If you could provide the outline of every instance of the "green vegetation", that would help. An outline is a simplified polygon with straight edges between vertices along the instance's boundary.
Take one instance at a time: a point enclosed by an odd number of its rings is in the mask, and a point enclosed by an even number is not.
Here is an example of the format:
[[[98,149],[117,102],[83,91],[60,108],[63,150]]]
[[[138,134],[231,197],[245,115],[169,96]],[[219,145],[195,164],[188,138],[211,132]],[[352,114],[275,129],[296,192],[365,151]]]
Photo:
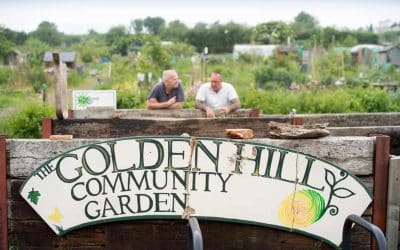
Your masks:
[[[321,89],[293,91],[287,90],[278,90],[273,92],[256,90],[247,91],[247,94],[240,93],[242,104],[246,107],[256,107],[263,111],[264,114],[288,114],[294,108],[299,113],[338,113],[361,112],[377,112],[400,111],[400,106],[399,95],[395,98],[390,98],[385,91],[379,89],[358,87],[356,88],[343,88]]]
[[[399,44],[400,31],[390,31],[378,34],[373,33],[371,27],[354,31],[346,30],[339,30],[329,27],[320,27],[317,20],[303,11],[291,23],[273,21],[259,24],[254,27],[250,27],[232,22],[223,24],[217,22],[212,24],[198,23],[191,29],[177,19],[168,23],[162,17],[150,17],[132,20],[130,27],[117,26],[102,35],[92,30],[85,35],[75,36],[60,33],[55,24],[47,21],[40,23],[36,30],[28,34],[0,27],[0,133],[5,133],[13,137],[40,137],[41,117],[46,116],[54,116],[54,108],[50,108],[53,101],[54,76],[44,71],[43,55],[47,51],[76,51],[78,55],[75,69],[70,69],[68,75],[68,89],[115,89],[117,93],[117,107],[121,109],[144,108],[148,92],[161,76],[163,69],[176,68],[186,93],[185,108],[193,108],[195,88],[202,81],[206,81],[210,72],[216,69],[222,73],[225,81],[233,83],[239,94],[243,108],[257,107],[265,114],[288,114],[293,108],[299,113],[383,112],[400,111],[400,94],[389,89],[377,88],[377,84],[389,83],[398,87],[400,80],[400,69],[395,65],[374,63],[355,65],[348,48],[362,43],[377,44]],[[264,58],[258,55],[242,54],[237,58],[231,57],[234,44],[285,44],[290,43],[298,48]],[[310,48],[323,51],[305,67],[302,63],[303,52]],[[8,66],[10,59],[15,54],[22,56],[24,60],[20,61],[12,66]],[[47,94],[47,103],[43,104],[41,99]],[[209,54],[204,55],[206,46]]]
[[[45,117],[54,117],[54,107],[43,106],[43,105],[37,103],[33,103],[29,106],[27,106],[18,112],[14,114],[7,119],[0,122],[0,129],[4,129],[10,137],[15,138],[41,138],[42,132],[42,119]]]

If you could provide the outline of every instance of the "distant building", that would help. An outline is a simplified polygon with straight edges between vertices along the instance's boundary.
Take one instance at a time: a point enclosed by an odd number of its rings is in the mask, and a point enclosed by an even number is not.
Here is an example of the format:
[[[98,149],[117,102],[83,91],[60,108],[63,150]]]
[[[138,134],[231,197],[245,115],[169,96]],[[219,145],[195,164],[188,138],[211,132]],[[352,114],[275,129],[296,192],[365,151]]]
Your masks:
[[[380,55],[379,55],[381,50],[382,51],[385,47],[380,45],[370,44],[360,44],[362,45],[357,45],[351,48],[350,51],[352,58],[352,60],[353,64],[358,65],[362,65],[360,64],[371,66],[372,66],[383,63],[381,61],[382,59]]]
[[[7,65],[11,66],[15,66],[19,64],[23,63],[25,56],[19,51],[15,49],[14,49],[4,57],[4,64]]]
[[[381,65],[391,64],[393,65],[400,66],[400,44],[385,47],[380,45],[366,44],[362,45],[358,45],[351,48],[351,52],[352,60],[353,64],[358,65],[366,65],[370,66]]]
[[[296,55],[298,54],[298,48],[294,46],[286,45],[279,45],[275,50],[276,54],[279,56]]]
[[[281,45],[262,45],[242,44],[235,44],[233,48],[233,57],[234,59],[238,59],[242,54],[257,55],[261,56],[265,58],[272,56],[274,54],[274,50],[280,46]]]
[[[60,58],[61,62],[66,64],[67,68],[72,69],[76,68],[75,67],[77,54],[76,52],[60,52]],[[44,62],[46,70],[47,70],[53,67],[54,65],[52,52],[46,52],[44,56]]]
[[[400,67],[400,44],[396,44],[398,45],[390,46],[388,47],[383,50],[383,52],[386,52],[387,62],[392,63],[390,64],[396,65]]]

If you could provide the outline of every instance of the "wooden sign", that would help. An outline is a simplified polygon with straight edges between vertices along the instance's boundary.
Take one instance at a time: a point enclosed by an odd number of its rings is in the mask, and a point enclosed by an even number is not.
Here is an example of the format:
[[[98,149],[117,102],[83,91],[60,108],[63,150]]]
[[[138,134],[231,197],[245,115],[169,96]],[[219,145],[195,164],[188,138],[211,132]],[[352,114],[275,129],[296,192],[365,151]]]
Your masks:
[[[372,200],[367,190],[358,179],[336,165],[313,156],[274,146],[237,140],[177,136],[175,137],[136,137],[113,140],[87,145],[64,153],[44,163],[35,170],[22,186],[20,192],[25,199],[57,235],[62,235],[72,230],[90,225],[113,221],[141,219],[175,219],[191,215],[201,219],[229,221],[252,224],[292,231],[322,240],[336,247],[341,243],[342,227],[346,217],[350,214],[362,215]]]
[[[72,100],[73,98],[73,109],[76,110],[80,110],[85,109],[89,107],[110,107],[114,109],[116,109],[116,91],[114,90],[74,90],[72,94],[73,95]]]

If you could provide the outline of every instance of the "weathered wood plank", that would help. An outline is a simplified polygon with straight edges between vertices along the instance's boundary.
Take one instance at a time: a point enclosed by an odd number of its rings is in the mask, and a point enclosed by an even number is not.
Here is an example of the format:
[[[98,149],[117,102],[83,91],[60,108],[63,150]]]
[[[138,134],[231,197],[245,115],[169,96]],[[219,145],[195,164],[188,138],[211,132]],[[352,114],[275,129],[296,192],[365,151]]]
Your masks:
[[[252,139],[248,141],[260,142],[285,148],[289,148],[304,153],[316,156],[332,162],[356,175],[372,175],[374,144],[374,137],[326,137],[315,140],[289,140],[267,139]],[[91,143],[104,141],[106,139],[75,139],[68,141],[35,140],[23,139],[21,140],[7,140],[7,147],[10,151],[9,168],[9,175],[15,178],[21,178],[30,175],[32,171],[49,159],[69,150],[75,148]]]
[[[125,119],[134,119],[150,117],[161,118],[159,117],[168,118],[202,118],[206,117],[205,113],[197,109],[174,109],[168,110],[164,109],[160,110],[136,109],[117,109],[102,107],[91,107],[84,110],[71,110],[72,117],[70,118],[77,119],[110,119],[114,118]],[[258,117],[260,111],[257,109],[239,109],[234,112],[226,116],[228,117]]]
[[[389,152],[393,155],[400,155],[400,126],[372,126],[366,127],[329,127],[327,128],[330,132],[332,136],[371,136],[379,134],[383,135],[387,135],[391,137],[390,140],[391,147]]]
[[[76,247],[104,247],[106,244],[105,230],[103,225],[93,226],[74,231],[64,236],[60,237],[56,236],[52,230],[47,226],[45,222],[37,218],[37,220],[11,220],[10,227],[10,235],[11,241],[10,245],[21,246],[19,249],[45,248],[48,247],[52,248],[69,249]]]
[[[303,124],[328,123],[330,127],[351,127],[374,126],[400,126],[400,112],[387,112],[383,113],[353,113],[331,114],[299,114],[295,116],[303,119]]]
[[[400,219],[399,221],[400,212],[399,214],[400,204],[400,194],[399,190],[400,184],[400,156],[392,157],[390,161],[389,172],[388,195],[387,223],[386,224],[386,236],[388,245],[388,249],[396,249],[398,245],[399,241],[398,239],[399,235],[399,225]]]
[[[299,152],[319,157],[332,162],[356,175],[371,175],[373,166],[374,142],[374,137],[326,137],[312,140],[305,139],[295,140],[277,140],[265,138],[259,139],[254,139],[253,141],[274,145],[299,151]]]
[[[187,133],[193,136],[226,137],[224,133],[224,129],[240,129],[245,128],[254,130],[254,136],[260,138],[268,136],[268,129],[266,125],[269,121],[286,122],[291,122],[287,116],[277,116],[272,118],[223,118],[209,119],[205,118],[189,119],[162,118],[146,119],[79,119],[53,120],[52,124],[53,128],[53,134],[71,134],[75,138],[111,138],[146,135],[180,135],[183,133]]]
[[[7,163],[6,140],[6,136],[0,134],[0,248],[7,248],[8,244],[7,230],[8,226],[8,222],[7,220],[8,214],[7,185]]]

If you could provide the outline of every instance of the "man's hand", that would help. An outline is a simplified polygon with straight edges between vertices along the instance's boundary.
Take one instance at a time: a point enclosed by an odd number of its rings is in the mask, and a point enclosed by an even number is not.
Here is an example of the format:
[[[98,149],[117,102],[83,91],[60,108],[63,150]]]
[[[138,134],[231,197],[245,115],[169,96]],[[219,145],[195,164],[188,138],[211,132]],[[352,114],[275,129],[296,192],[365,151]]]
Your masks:
[[[215,118],[214,110],[209,107],[205,107],[206,114],[207,118]]]
[[[219,112],[219,114],[221,114],[225,115],[229,113],[230,111],[228,107],[223,107],[218,110]]]
[[[166,102],[168,103],[168,107],[172,105],[176,102],[176,97],[175,96],[171,98]]]

